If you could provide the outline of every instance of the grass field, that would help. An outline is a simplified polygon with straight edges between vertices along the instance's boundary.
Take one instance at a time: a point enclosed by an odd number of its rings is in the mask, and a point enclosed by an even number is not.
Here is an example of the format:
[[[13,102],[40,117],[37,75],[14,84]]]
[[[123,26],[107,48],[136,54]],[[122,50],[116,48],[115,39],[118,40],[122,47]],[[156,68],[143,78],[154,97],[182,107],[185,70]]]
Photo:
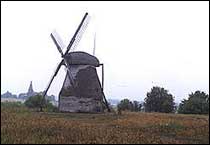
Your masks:
[[[1,105],[1,143],[69,143],[67,144],[74,143],[136,143],[140,144],[151,143],[177,143],[175,144],[184,143],[204,143],[209,144],[209,116],[195,115],[181,115],[157,113],[143,113],[123,112],[122,115],[117,115],[113,113],[105,114],[60,113],[40,113],[31,111],[24,107],[17,106],[13,107],[5,105]]]

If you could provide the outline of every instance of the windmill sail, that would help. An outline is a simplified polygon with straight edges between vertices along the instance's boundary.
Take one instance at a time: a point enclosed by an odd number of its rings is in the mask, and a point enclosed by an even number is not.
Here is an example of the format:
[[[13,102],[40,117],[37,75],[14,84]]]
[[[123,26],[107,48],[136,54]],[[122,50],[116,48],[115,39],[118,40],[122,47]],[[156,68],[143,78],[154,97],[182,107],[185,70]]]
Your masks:
[[[58,50],[61,54],[62,57],[63,55],[63,53],[61,47],[58,43],[58,42],[53,34],[51,32],[51,35],[50,35]]]
[[[47,91],[48,91],[51,84],[53,80],[57,74],[60,69],[63,62],[63,59],[57,66],[54,73],[53,74],[44,92],[43,96],[43,100],[45,100],[45,95],[46,97]]]
[[[72,46],[71,50],[74,51],[75,51],[75,50],[78,45],[78,44],[80,41],[83,35],[85,30],[86,30],[87,26],[88,25],[90,20],[90,16],[87,16],[84,22],[81,27],[81,28],[78,33],[75,39],[75,41],[73,45]]]
[[[65,53],[63,54],[65,55],[69,52],[76,39],[77,36],[80,30],[83,25],[84,22],[88,16],[88,13],[86,13],[81,22],[76,31],[69,44],[67,47],[67,49]]]
[[[57,32],[56,30],[53,30],[52,34],[57,42],[61,49],[64,49],[66,47],[62,40],[60,36]]]
[[[96,43],[96,34],[95,32],[94,39],[94,43],[93,52],[94,57],[95,55]]]

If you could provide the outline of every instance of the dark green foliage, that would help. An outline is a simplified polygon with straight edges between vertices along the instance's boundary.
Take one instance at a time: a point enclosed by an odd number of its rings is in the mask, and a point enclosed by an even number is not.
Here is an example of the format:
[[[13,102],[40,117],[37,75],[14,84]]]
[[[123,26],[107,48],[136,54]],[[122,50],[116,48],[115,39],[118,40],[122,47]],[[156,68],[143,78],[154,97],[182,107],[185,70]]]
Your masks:
[[[194,93],[189,94],[189,96],[188,100],[184,99],[180,104],[179,106],[178,113],[187,114],[209,114],[209,95],[205,94],[206,93],[199,91],[197,91]]]
[[[133,111],[138,112],[136,111],[141,111],[141,109],[142,105],[137,101],[133,101],[132,103],[129,99],[125,99],[121,100],[121,101],[117,106],[118,110],[126,110]]]
[[[33,108],[40,109],[41,112],[42,110],[42,108],[46,105],[43,100],[43,96],[39,95],[34,96],[30,97],[25,101],[25,105],[29,108]]]
[[[132,110],[133,106],[132,102],[128,99],[123,99],[123,101],[122,99],[118,105],[117,104],[118,110]]]
[[[45,110],[48,112],[59,112],[58,107],[57,107],[52,104],[53,103],[47,102]]]
[[[147,97],[145,99],[144,105],[146,113],[147,112],[160,112],[167,113],[174,112],[175,108],[175,106],[174,99],[172,95],[168,93],[168,91],[163,88],[159,87],[153,87],[150,92],[147,93]]]
[[[43,111],[43,107],[46,111],[50,112],[54,112],[56,111],[57,113],[57,110],[58,112],[57,107],[53,106],[49,101],[50,100],[45,100],[44,102],[43,97],[42,95],[37,95],[35,96],[30,97],[25,101],[25,105],[29,108],[37,109],[39,111]]]
[[[8,107],[24,107],[24,104],[20,102],[1,102],[1,106]]]

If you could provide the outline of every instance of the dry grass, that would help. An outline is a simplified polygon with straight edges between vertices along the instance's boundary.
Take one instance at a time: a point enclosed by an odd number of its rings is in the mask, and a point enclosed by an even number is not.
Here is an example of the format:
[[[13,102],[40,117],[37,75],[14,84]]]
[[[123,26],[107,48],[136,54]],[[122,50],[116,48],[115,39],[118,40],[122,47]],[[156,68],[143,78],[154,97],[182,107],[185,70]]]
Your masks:
[[[209,143],[209,116],[191,115],[181,115],[157,113],[137,113],[125,112],[120,116],[111,113],[109,114],[89,114],[57,113],[39,113],[30,111],[23,107],[9,107],[1,106],[1,143],[54,143],[58,144],[65,143],[71,144],[72,143],[86,143],[84,144],[92,143],[139,143],[137,144],[153,143]]]

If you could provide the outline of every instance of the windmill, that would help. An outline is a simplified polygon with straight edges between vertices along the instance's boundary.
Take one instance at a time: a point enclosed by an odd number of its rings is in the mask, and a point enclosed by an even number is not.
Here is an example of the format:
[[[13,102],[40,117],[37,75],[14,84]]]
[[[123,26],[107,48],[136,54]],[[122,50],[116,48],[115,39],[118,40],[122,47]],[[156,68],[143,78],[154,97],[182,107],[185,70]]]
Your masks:
[[[86,28],[89,21],[90,16],[86,12],[77,29],[72,38],[65,52],[62,51],[63,47],[59,42],[58,35],[54,33],[50,35],[58,50],[61,55],[62,59],[58,65],[49,82],[43,94],[43,99],[45,102],[45,97],[48,91],[53,80],[59,71],[61,66],[65,66],[66,70],[66,76],[61,90],[59,94],[59,110],[65,112],[103,112],[105,106],[110,113],[109,106],[104,94],[103,89],[103,82],[104,78],[103,73],[104,69],[103,64],[99,63],[99,61],[96,57],[85,52],[79,51],[74,51],[80,40]],[[102,66],[102,86],[99,80],[96,69],[96,67],[99,67]]]

